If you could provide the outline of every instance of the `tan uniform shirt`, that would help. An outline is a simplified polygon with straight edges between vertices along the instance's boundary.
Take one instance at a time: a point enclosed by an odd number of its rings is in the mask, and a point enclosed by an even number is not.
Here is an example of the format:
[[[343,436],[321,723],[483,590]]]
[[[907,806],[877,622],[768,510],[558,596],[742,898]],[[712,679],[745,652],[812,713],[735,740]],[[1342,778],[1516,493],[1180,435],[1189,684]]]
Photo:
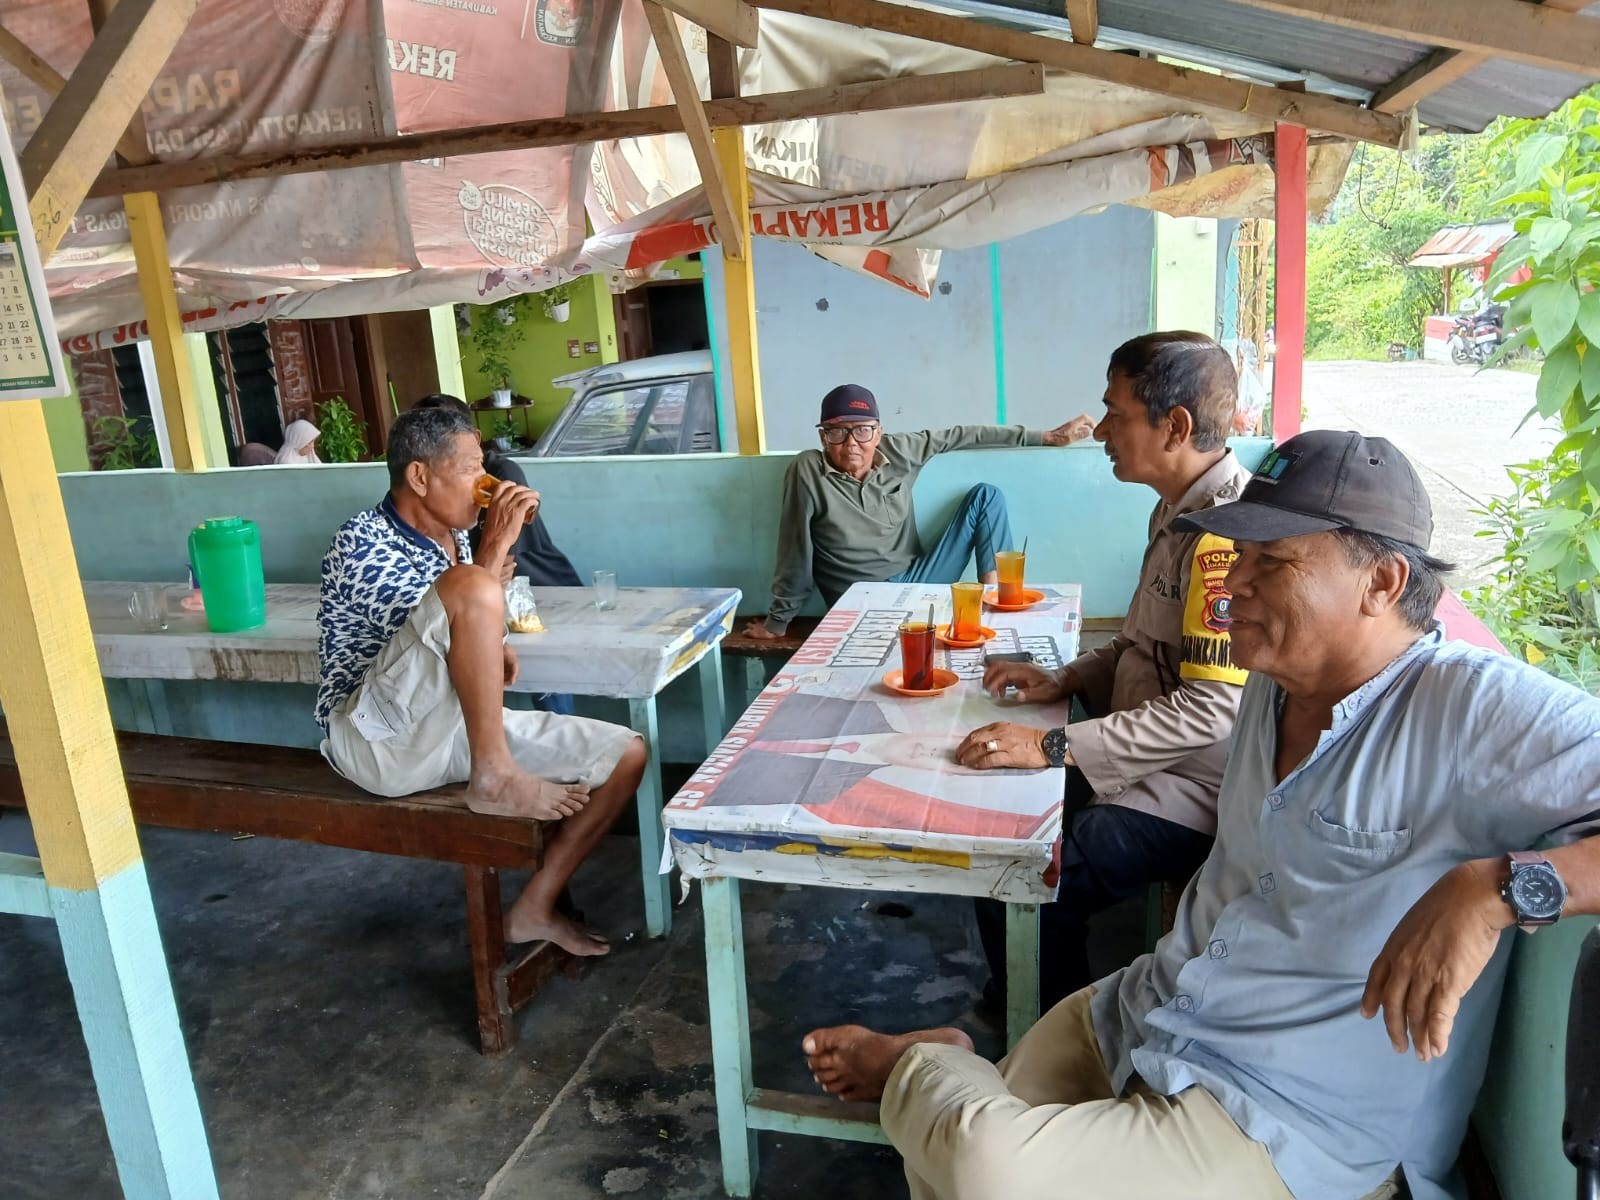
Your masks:
[[[1230,451],[1191,487],[1177,504],[1158,503],[1149,523],[1149,540],[1136,590],[1120,633],[1109,645],[1081,656],[1068,667],[1080,678],[1084,704],[1095,717],[1067,728],[1071,755],[1095,790],[1095,803],[1121,804],[1206,833],[1215,833],[1217,798],[1246,673],[1232,664],[1227,629],[1227,595],[1221,583],[1236,554],[1227,540],[1172,528],[1173,520],[1186,513],[1236,499],[1249,476]]]

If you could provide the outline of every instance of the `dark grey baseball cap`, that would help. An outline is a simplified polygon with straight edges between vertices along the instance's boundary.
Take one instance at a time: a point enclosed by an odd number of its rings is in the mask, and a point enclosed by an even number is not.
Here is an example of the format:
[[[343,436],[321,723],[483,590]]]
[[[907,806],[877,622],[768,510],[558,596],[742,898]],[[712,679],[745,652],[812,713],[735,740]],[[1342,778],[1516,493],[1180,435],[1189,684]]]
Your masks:
[[[1186,514],[1175,521],[1177,528],[1208,532],[1237,541],[1269,541],[1343,528],[1374,534],[1428,550],[1433,529],[1430,500],[1418,474],[1403,454],[1385,438],[1367,438],[1356,432],[1319,430],[1301,433],[1268,452],[1236,501]]]

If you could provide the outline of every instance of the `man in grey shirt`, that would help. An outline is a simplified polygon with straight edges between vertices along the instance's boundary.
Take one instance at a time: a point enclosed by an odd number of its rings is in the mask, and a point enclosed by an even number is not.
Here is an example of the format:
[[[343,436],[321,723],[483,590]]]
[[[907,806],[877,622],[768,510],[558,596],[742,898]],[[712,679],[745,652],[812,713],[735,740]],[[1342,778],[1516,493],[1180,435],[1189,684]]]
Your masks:
[[[1333,1200],[1394,1195],[1401,1173],[1414,1200],[1449,1197],[1453,1163],[1484,1072],[1514,925],[1528,931],[1600,906],[1600,701],[1511,658],[1447,640],[1433,620],[1444,565],[1425,554],[1433,526],[1426,493],[1412,466],[1385,440],[1321,430],[1299,435],[1268,455],[1237,502],[1187,514],[1181,523],[1234,540],[1239,556],[1228,575],[1233,659],[1249,671],[1219,802],[1217,844],[1183,896],[1174,930],[1148,956],[1055,1006],[997,1068],[975,1057],[959,1029],[889,1036],[848,1027],[809,1034],[804,1047],[819,1083],[845,1097],[882,1093],[882,1125],[905,1157],[912,1198],[1031,1197],[1086,1195]]]
[[[1022,427],[966,426],[907,434],[884,434],[874,394],[857,384],[834,387],[823,399],[818,429],[823,449],[799,453],[786,472],[770,616],[747,624],[746,634],[761,640],[780,637],[817,588],[830,606],[852,584],[865,581],[956,582],[974,556],[983,581],[995,582],[994,552],[1011,547],[1004,495],[990,483],[972,487],[935,548],[924,554],[917,536],[911,493],[920,470],[936,455],[953,450],[1026,445],[1063,446],[1089,435],[1094,424],[1085,414],[1042,434]]]

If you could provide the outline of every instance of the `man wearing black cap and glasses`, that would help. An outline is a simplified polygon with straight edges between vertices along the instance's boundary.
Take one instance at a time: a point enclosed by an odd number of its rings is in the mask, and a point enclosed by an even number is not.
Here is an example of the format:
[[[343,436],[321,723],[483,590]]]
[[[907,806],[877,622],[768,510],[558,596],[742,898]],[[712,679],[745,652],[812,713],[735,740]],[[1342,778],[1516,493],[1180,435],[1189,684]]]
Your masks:
[[[748,623],[745,633],[758,639],[781,637],[816,589],[830,606],[855,582],[956,582],[975,557],[981,580],[992,583],[996,580],[994,552],[1011,546],[1004,496],[994,485],[980,484],[970,490],[937,545],[925,554],[918,540],[911,493],[919,472],[935,455],[956,450],[1028,445],[1063,446],[1087,436],[1094,424],[1085,414],[1043,433],[1016,426],[964,426],[906,434],[884,434],[875,397],[866,387],[848,383],[832,389],[823,399],[818,430],[823,449],[798,454],[786,473],[770,616]]]
[[[954,1028],[891,1036],[848,1027],[813,1032],[803,1045],[814,1074],[828,1090],[857,1099],[880,1093],[882,1127],[905,1157],[912,1199],[1060,1195],[1088,1178],[1096,1194],[1218,1200],[1342,1200],[1397,1196],[1401,1177],[1412,1200],[1447,1200],[1453,1164],[1484,1073],[1514,926],[1528,932],[1600,906],[1600,701],[1509,657],[1447,639],[1434,617],[1446,565],[1427,554],[1433,519],[1417,472],[1387,440],[1322,430],[1290,439],[1265,459],[1237,501],[1184,515],[1181,523],[1233,540],[1239,555],[1230,571],[1232,658],[1249,671],[1219,801],[1216,845],[1184,893],[1173,930],[1152,953],[1054,1006],[997,1068],[971,1055],[967,1036]]]

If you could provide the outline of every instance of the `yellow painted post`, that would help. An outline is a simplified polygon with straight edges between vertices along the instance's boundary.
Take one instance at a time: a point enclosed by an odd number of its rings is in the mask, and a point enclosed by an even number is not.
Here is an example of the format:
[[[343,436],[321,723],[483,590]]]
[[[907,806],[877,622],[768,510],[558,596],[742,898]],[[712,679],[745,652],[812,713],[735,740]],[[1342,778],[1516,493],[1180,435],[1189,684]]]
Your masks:
[[[124,1193],[157,1200],[217,1200],[217,1187],[135,831],[40,401],[0,401],[0,645],[0,694],[44,877]]]
[[[429,312],[440,392],[465,399],[466,393],[457,326],[452,304],[430,307]]]
[[[140,859],[78,572],[41,408],[38,401],[0,402],[0,640],[8,649],[0,658],[0,693],[46,875],[49,885],[84,890]],[[79,820],[77,800],[85,806]]]
[[[181,316],[174,287],[159,199],[154,193],[130,193],[124,200],[137,267],[140,290],[144,303],[174,466],[178,471],[202,471],[208,466],[203,432],[204,424],[188,351],[184,344]]]
[[[732,194],[736,215],[742,226],[743,257],[735,260],[724,251],[723,270],[731,371],[740,454],[764,454],[766,447],[755,309],[754,253],[751,238],[749,181],[745,163],[744,132],[740,126],[713,129],[720,167]]]

